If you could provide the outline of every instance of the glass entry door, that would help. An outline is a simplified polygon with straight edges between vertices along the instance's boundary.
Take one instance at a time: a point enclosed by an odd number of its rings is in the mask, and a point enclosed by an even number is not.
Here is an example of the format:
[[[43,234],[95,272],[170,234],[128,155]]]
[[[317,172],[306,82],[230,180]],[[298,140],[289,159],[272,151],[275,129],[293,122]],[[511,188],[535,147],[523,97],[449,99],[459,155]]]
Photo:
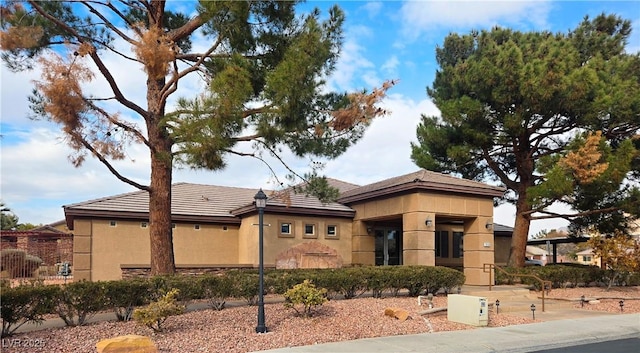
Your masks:
[[[375,265],[379,266],[384,265],[402,265],[402,233],[399,229],[391,228],[375,228]]]

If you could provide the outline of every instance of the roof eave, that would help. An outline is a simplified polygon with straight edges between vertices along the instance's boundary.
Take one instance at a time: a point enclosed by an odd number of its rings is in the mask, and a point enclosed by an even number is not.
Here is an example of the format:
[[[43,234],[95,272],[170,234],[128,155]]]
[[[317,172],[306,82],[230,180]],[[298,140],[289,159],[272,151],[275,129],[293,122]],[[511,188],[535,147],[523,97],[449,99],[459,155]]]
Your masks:
[[[492,197],[502,197],[504,194],[504,189],[498,188],[482,188],[459,185],[428,182],[421,181],[423,182],[414,182],[406,183],[368,192],[351,195],[339,198],[338,202],[346,204],[387,196],[404,193],[415,190],[427,190],[439,192],[444,192],[459,193]]]
[[[338,210],[324,209],[301,207],[290,207],[278,205],[268,205],[265,209],[265,213],[276,214],[300,214],[312,216],[325,216],[349,218],[353,218],[355,215],[355,210]],[[232,211],[230,212],[235,216],[241,217],[245,215],[258,212],[254,205],[248,205]]]
[[[73,223],[75,218],[99,218],[106,219],[113,218],[131,220],[138,220],[145,221],[149,219],[149,212],[143,212],[109,211],[100,210],[102,211],[65,208],[65,217],[68,229],[73,230]],[[172,221],[211,223],[240,224],[241,220],[233,215],[225,216],[188,215],[182,214],[172,214],[171,217]]]

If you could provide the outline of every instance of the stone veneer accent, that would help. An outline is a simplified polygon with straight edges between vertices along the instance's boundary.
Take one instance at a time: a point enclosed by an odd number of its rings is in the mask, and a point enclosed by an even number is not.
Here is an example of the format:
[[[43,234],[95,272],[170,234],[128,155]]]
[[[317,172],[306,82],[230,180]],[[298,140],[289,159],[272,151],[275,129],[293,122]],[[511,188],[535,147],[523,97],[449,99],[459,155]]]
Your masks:
[[[328,246],[316,241],[312,241],[299,244],[288,249],[277,255],[276,260],[276,269],[313,268],[340,268],[343,264],[343,260],[336,250]]]
[[[217,266],[214,265],[210,266],[180,266],[176,267],[176,274],[187,275],[219,274],[222,274],[230,270],[247,269],[254,269],[255,267],[248,265],[223,265]],[[140,265],[121,265],[122,279],[144,278],[151,277],[150,272],[150,266]]]

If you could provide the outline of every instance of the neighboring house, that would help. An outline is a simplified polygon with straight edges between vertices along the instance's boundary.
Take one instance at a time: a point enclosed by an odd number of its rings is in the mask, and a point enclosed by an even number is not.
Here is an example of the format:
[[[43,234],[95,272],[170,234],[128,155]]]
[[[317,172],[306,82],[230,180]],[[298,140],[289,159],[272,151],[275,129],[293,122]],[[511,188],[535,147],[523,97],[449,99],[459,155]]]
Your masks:
[[[590,248],[576,253],[576,258],[575,262],[578,263],[585,265],[594,265],[600,267],[601,267],[601,258],[594,255],[593,253],[593,249]]]
[[[338,201],[324,204],[314,197],[290,193],[283,198],[270,197],[264,212],[264,256],[266,267],[277,267],[285,255],[302,251],[294,267],[317,262],[303,260],[328,256],[338,257],[341,265],[442,265],[463,269],[469,285],[483,285],[488,283],[490,274],[483,271],[483,264],[494,263],[493,199],[503,195],[505,189],[473,181],[424,170],[362,186],[331,179],[328,183],[342,191]],[[173,243],[177,270],[194,272],[198,270],[258,266],[258,214],[254,204],[255,189],[178,183],[173,185],[172,196]],[[64,206],[66,224],[74,233],[74,279],[101,280],[117,279],[148,271],[150,260],[148,224],[148,195],[144,190]]]
[[[548,260],[547,257],[547,251],[536,246],[527,245],[526,249],[525,256],[531,259],[540,260],[545,264],[546,264]]]
[[[64,222],[59,222],[27,230],[4,230],[0,231],[0,247],[2,250],[9,249],[16,249],[24,251],[26,254],[38,257],[42,260],[42,269],[46,271],[45,275],[56,275],[60,264],[66,262],[72,265],[73,257],[73,242],[72,235],[66,228]],[[3,261],[3,266],[6,265]]]

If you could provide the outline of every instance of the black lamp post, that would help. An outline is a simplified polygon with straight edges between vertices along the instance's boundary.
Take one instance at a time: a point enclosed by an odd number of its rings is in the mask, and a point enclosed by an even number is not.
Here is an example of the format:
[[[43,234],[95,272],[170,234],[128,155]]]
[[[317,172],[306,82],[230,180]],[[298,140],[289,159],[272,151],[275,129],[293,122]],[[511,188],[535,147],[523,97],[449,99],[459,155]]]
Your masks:
[[[267,333],[267,328],[265,325],[264,296],[264,276],[263,231],[263,222],[264,208],[266,207],[267,195],[260,189],[254,197],[256,208],[258,209],[259,217],[259,282],[258,305],[258,323],[256,329],[256,333]]]
[[[496,309],[496,314],[499,314],[499,310],[500,302],[498,298],[495,303]]]
[[[622,311],[623,313],[624,301],[624,300],[620,300],[619,303],[621,313]]]
[[[581,307],[584,307],[585,297],[583,294],[580,299],[581,301]]]

